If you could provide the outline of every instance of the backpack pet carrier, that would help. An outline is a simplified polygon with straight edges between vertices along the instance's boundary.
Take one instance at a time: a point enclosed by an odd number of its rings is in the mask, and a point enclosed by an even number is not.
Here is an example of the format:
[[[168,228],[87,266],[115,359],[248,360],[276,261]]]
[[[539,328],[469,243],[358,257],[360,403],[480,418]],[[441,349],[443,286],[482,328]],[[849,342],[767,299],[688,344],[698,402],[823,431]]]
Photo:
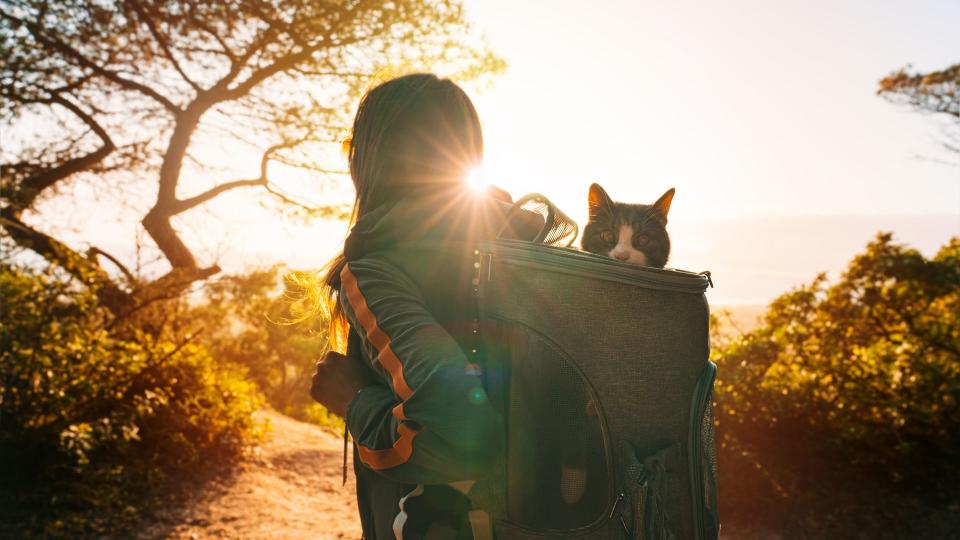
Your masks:
[[[709,361],[707,277],[701,274],[633,266],[613,259],[554,245],[512,240],[483,243],[476,252],[480,342],[485,357],[488,398],[503,411],[507,426],[506,447],[485,501],[498,539],[567,538],[592,539],[717,539],[719,531],[711,398],[716,366]],[[572,242],[571,221],[539,195],[519,200],[516,207],[535,211],[549,231],[536,234],[537,241],[553,238],[566,245]]]

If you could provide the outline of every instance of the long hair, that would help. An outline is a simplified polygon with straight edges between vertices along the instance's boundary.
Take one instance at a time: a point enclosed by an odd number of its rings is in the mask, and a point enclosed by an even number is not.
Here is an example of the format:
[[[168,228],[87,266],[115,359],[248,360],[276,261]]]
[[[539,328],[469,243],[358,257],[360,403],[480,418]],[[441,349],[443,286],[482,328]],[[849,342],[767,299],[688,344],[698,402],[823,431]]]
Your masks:
[[[350,224],[353,225],[369,212],[399,199],[433,194],[462,182],[470,167],[478,165],[482,159],[483,145],[481,126],[476,110],[466,93],[452,81],[429,74],[412,74],[393,79],[376,86],[362,98],[354,119],[348,155],[350,173],[356,192]],[[339,297],[340,275],[347,262],[342,250],[326,266],[322,281],[310,287],[303,283],[319,308],[325,309],[330,319],[329,341],[332,349],[343,351],[346,343],[347,327]]]

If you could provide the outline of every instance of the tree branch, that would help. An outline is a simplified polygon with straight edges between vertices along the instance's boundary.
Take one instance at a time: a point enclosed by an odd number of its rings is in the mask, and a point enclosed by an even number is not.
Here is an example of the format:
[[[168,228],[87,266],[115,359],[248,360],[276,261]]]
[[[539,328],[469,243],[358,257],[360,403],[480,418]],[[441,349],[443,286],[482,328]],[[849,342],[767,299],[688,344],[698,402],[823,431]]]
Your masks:
[[[19,246],[32,250],[54,264],[62,268],[94,291],[101,304],[117,316],[122,316],[132,307],[133,299],[131,295],[116,285],[102,268],[93,261],[83,256],[56,239],[31,227],[20,220],[15,210],[9,207],[5,207],[0,210],[0,223],[10,236]]]
[[[175,203],[172,215],[186,211],[207,201],[226,191],[242,187],[263,186],[270,191],[267,174],[268,166],[269,162],[273,157],[275,153],[283,149],[295,146],[303,142],[303,138],[298,140],[281,143],[269,147],[262,155],[260,165],[260,174],[258,178],[253,179],[237,180],[220,184],[203,193],[187,199],[179,200]]]
[[[270,28],[258,38],[251,43],[243,53],[239,55],[231,55],[231,68],[227,74],[211,88],[208,92],[212,94],[222,94],[241,72],[246,65],[247,61],[274,39],[275,35],[274,29]],[[222,99],[216,99],[214,103],[228,99],[227,97]]]
[[[24,180],[11,199],[12,204],[16,207],[17,214],[30,206],[40,193],[62,179],[93,167],[116,149],[115,145],[105,130],[94,118],[70,101],[59,95],[54,95],[47,100],[40,101],[41,103],[56,104],[66,108],[83,121],[101,140],[103,144],[100,148],[86,155],[68,160],[59,165],[52,167]]]
[[[144,84],[126,78],[97,64],[69,45],[58,40],[47,37],[44,33],[42,28],[37,24],[11,15],[0,9],[0,16],[26,27],[32,36],[40,43],[76,60],[78,64],[111,81],[126,89],[139,92],[155,100],[173,114],[178,114],[182,111],[178,106],[155,90]]]
[[[232,52],[227,44],[222,37],[202,21],[194,19],[191,19],[189,22],[204,32],[208,34],[222,47],[222,51],[215,51],[211,49],[202,51],[208,53],[221,54],[229,59],[234,66],[238,61],[237,56]]]
[[[87,250],[87,257],[90,259],[94,259],[98,256],[102,256],[112,262],[124,275],[131,285],[135,283],[136,279],[130,271],[117,258],[97,247],[92,247]]]
[[[309,59],[321,47],[314,46],[296,53],[282,57],[271,64],[261,69],[254,72],[246,79],[234,87],[223,92],[217,101],[224,101],[237,99],[244,96],[254,87],[275,74],[288,70]]]
[[[373,72],[360,72],[346,71],[340,72],[333,70],[312,70],[296,67],[291,70],[304,76],[317,77],[339,77],[359,79],[363,79],[367,80],[372,78],[376,74]]]
[[[349,171],[344,169],[330,169],[302,161],[298,161],[281,157],[276,157],[275,160],[279,163],[295,168],[302,169],[329,176],[339,176],[341,177],[349,174]]]
[[[193,282],[206,279],[220,272],[221,268],[217,264],[204,268],[173,268],[167,273],[138,291],[137,299],[138,303],[136,309],[140,309],[154,302],[177,298]]]
[[[293,199],[276,189],[268,183],[264,185],[266,191],[284,203],[301,209],[305,211],[309,214],[321,214],[331,216],[340,216],[349,215],[349,208],[334,206],[310,206]]]
[[[130,3],[139,16],[174,68],[181,77],[198,93],[204,91],[201,87],[187,75],[173,54],[165,37],[161,35],[152,18],[137,0],[131,0]]]
[[[223,192],[242,187],[248,187],[266,185],[266,180],[262,178],[239,180],[224,183],[216,186],[205,192],[187,199],[178,200],[170,215],[178,214],[204,203],[214,198]]]
[[[960,119],[960,96],[957,92],[960,87],[960,63],[942,70],[925,74],[919,73],[909,73],[909,66],[901,69],[882,79],[879,83],[877,94],[895,102],[903,102],[921,111],[948,114],[956,119]]]

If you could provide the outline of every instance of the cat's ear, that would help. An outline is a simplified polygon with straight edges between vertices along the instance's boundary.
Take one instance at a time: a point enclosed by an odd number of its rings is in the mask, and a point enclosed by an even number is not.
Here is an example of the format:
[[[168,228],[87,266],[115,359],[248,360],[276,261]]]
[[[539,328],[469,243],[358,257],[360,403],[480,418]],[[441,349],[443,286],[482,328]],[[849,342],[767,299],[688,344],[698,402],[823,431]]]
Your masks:
[[[613,202],[604,189],[598,183],[594,183],[590,185],[588,197],[589,212],[590,218],[594,218],[604,214],[613,206]]]
[[[670,188],[651,206],[661,215],[665,224],[666,224],[668,215],[673,197],[675,193],[675,188]]]

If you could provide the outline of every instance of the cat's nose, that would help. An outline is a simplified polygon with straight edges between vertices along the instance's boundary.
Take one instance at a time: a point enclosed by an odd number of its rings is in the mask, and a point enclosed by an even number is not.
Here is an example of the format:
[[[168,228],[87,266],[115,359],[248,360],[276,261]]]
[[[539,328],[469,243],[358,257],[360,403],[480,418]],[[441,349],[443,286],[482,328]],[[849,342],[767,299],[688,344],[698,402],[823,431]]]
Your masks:
[[[610,254],[615,258],[622,261],[627,261],[629,258],[629,253],[625,251],[614,251]]]

